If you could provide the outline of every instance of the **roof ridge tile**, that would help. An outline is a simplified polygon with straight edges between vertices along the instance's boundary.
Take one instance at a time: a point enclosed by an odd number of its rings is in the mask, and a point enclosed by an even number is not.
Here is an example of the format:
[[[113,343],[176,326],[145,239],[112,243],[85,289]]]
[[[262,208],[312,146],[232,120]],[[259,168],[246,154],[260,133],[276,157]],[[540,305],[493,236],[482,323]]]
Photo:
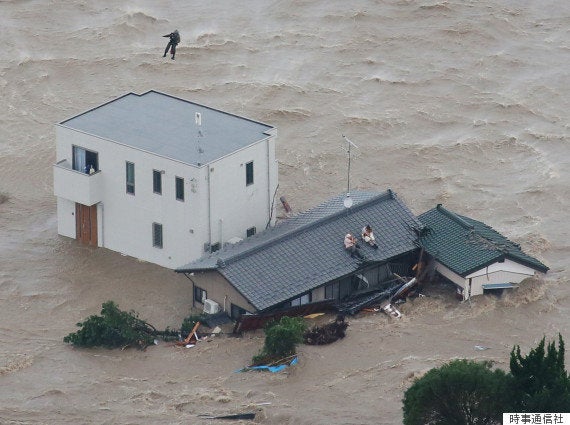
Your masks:
[[[224,267],[243,258],[256,253],[263,249],[266,249],[276,244],[293,237],[300,233],[312,228],[332,221],[342,215],[348,212],[345,210],[340,210],[332,214],[324,216],[292,229],[292,230],[278,235],[238,253],[233,256],[225,257],[219,266]],[[395,194],[389,189],[385,192],[383,192],[371,198],[358,203],[350,208],[351,212],[359,211],[374,203],[391,199],[396,199]],[[339,197],[336,197],[319,205],[310,210],[300,213],[298,217],[304,214],[308,215],[313,211],[328,204],[332,204]]]

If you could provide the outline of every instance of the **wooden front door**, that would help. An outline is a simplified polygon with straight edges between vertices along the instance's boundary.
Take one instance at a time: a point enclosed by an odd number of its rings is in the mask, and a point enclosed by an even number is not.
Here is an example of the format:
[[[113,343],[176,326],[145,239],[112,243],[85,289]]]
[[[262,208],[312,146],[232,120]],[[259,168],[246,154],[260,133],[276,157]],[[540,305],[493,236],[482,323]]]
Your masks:
[[[82,243],[93,246],[97,246],[97,205],[87,206],[76,203],[76,239]]]

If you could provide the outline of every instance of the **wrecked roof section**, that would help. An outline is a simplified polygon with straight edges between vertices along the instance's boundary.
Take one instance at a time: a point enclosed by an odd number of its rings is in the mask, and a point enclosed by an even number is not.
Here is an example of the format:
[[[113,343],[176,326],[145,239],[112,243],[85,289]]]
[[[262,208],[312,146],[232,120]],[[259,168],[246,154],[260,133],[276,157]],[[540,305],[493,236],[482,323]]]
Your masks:
[[[253,305],[260,311],[297,297],[304,293],[333,280],[347,275],[359,268],[357,261],[349,256],[344,248],[343,241],[345,234],[349,232],[359,236],[363,225],[370,224],[373,228],[379,249],[375,250],[362,243],[362,251],[370,262],[382,262],[417,249],[417,232],[423,226],[392,191],[382,193],[366,192],[350,192],[355,204],[348,210],[343,205],[344,193],[308,211],[290,219],[235,245],[226,245],[224,249],[180,268],[176,272],[196,272],[216,269]]]
[[[439,203],[437,207],[421,214],[418,218],[426,227],[420,240],[422,245],[430,255],[434,256],[437,260],[460,276],[464,277],[484,267],[507,258],[545,273],[549,268],[536,259],[524,253],[519,245],[509,240],[486,224],[452,212],[446,209]]]

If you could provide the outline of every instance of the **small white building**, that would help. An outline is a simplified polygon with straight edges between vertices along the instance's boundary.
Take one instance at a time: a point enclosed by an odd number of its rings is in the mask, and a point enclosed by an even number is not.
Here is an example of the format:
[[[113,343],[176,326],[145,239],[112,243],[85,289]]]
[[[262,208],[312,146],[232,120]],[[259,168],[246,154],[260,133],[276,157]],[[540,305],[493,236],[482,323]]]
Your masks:
[[[54,193],[57,199],[58,233],[93,246],[103,247],[169,268],[176,268],[220,248],[229,240],[243,239],[274,224],[273,202],[277,186],[278,173],[275,155],[276,131],[274,127],[158,92],[150,91],[140,95],[130,93],[60,123],[56,125],[56,162],[54,166]]]
[[[430,210],[417,217],[425,225],[420,241],[421,245],[433,260],[436,272],[455,285],[458,294],[463,300],[490,291],[512,288],[525,279],[534,276],[543,276],[549,268],[535,258],[524,253],[519,245],[513,242],[482,222],[451,212],[440,204],[435,208]]]

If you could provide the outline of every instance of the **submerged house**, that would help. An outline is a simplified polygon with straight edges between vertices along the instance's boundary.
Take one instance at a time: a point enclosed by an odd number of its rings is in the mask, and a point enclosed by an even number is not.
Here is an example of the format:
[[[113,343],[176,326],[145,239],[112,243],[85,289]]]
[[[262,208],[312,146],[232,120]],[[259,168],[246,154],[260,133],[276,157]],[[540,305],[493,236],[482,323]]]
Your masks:
[[[229,240],[248,237],[274,223],[273,200],[278,178],[275,150],[276,129],[268,125],[155,91],[139,94],[130,93],[59,123],[56,127],[56,162],[54,166],[54,193],[57,198],[58,233],[89,245],[106,248],[169,268],[174,268],[221,248]]]
[[[456,286],[457,294],[464,300],[489,291],[514,287],[526,278],[546,273],[549,268],[538,260],[524,253],[519,246],[506,238],[490,227],[483,223],[449,211],[440,204],[436,207],[422,214],[418,218],[425,226],[420,242],[425,250],[435,262],[435,271]]]
[[[392,190],[382,193],[360,191],[351,194],[354,204],[350,209],[343,205],[344,195],[339,195],[310,210],[289,219],[265,231],[234,245],[228,244],[220,250],[175,270],[185,274],[192,282],[194,307],[202,308],[211,313],[222,309],[235,319],[241,314],[269,312],[276,309],[300,305],[323,300],[339,300],[357,292],[381,287],[395,272],[402,275],[410,275],[412,266],[417,260],[419,249],[417,241],[422,225]],[[343,242],[345,234],[349,232],[358,236],[367,223],[374,229],[378,250],[361,243],[361,251],[366,258],[362,261],[352,258],[345,249]]]

